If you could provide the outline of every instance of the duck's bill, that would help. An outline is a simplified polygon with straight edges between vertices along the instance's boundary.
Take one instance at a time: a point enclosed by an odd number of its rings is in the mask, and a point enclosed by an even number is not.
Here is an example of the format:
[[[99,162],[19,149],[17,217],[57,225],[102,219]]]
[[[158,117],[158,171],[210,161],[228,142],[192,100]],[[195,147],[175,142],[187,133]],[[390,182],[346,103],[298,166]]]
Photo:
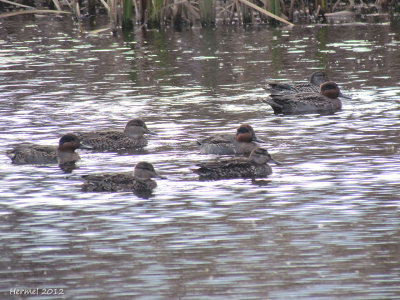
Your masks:
[[[166,179],[166,177],[161,175],[157,172],[156,171],[154,177],[157,178],[162,179]]]
[[[256,136],[253,136],[253,141],[260,143],[264,143],[266,142],[262,140],[257,138]]]
[[[275,158],[270,157],[269,163],[270,162],[272,162],[276,164],[277,165],[282,165],[282,163],[274,159]]]
[[[157,133],[148,129],[146,129],[148,130],[144,133],[152,135],[157,135]]]

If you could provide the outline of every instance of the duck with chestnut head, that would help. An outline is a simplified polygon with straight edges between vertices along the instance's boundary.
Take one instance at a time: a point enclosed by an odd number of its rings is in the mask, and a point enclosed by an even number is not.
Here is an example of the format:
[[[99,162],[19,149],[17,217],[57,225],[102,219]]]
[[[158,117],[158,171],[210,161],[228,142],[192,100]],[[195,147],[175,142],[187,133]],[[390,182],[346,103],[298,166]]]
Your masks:
[[[274,111],[275,114],[302,114],[309,113],[332,114],[342,109],[342,101],[338,98],[341,94],[339,87],[335,82],[328,81],[321,84],[319,92],[302,92],[290,94],[272,94],[266,99],[262,101],[270,105]]]
[[[257,141],[259,143],[264,143],[262,140],[258,139],[252,126],[248,124],[241,124],[237,129],[235,135],[230,136],[218,135],[214,135],[197,141],[197,143],[200,147],[200,153],[205,154],[233,155],[244,155],[248,156],[252,150],[258,147]]]

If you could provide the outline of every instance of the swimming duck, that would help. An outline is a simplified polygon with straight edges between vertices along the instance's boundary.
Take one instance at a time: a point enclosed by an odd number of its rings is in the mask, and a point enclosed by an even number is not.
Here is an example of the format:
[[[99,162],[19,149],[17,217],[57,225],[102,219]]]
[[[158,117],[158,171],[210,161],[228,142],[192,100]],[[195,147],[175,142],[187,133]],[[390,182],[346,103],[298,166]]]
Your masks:
[[[147,144],[147,140],[144,136],[144,134],[156,134],[149,130],[146,125],[144,121],[140,119],[134,119],[127,122],[127,123],[123,132],[114,130],[110,131],[97,131],[82,133],[77,133],[77,136],[81,139],[82,144],[90,146],[93,150],[108,151],[106,150],[113,151],[124,149],[128,149],[145,147]]]
[[[338,97],[340,93],[340,90],[337,84],[333,82],[326,82],[321,84],[319,93],[315,92],[307,93],[306,92],[291,94],[271,94],[269,98],[262,101],[268,104],[273,108],[275,114],[291,114],[314,113],[332,114],[342,109],[342,105],[341,101]]]
[[[273,162],[279,165],[280,163],[273,159],[266,149],[262,148],[257,148],[251,151],[250,157],[235,157],[226,159],[222,159],[199,164],[199,168],[192,171],[200,175],[200,179],[212,180],[234,178],[256,178],[265,177],[271,174],[272,170],[268,163],[269,162]]]
[[[78,148],[87,148],[80,144],[80,140],[76,135],[72,134],[66,134],[61,137],[59,141],[59,146],[47,146],[28,144],[24,144],[17,146],[13,149],[6,152],[7,156],[11,159],[13,164],[54,164],[58,163],[60,166],[64,165],[73,164],[80,159],[79,154],[74,151]]]
[[[247,124],[241,124],[237,129],[235,136],[222,136],[218,135],[205,138],[197,142],[198,145],[200,145],[200,153],[204,154],[237,155],[249,155],[252,150],[259,146],[254,142],[264,143],[263,141],[258,139],[255,134],[254,130],[251,125]]]
[[[312,73],[309,83],[291,84],[287,84],[278,82],[266,81],[269,87],[265,89],[273,94],[279,93],[277,94],[293,94],[303,92],[319,92],[321,84],[325,82],[329,81],[328,77],[325,72],[321,71],[317,71]]]
[[[82,190],[86,192],[113,192],[128,191],[141,194],[142,193],[147,195],[151,194],[151,192],[157,185],[156,181],[150,179],[154,177],[162,178],[155,170],[152,164],[147,162],[138,162],[135,167],[134,172],[122,173],[107,173],[81,176],[85,181],[82,186]]]

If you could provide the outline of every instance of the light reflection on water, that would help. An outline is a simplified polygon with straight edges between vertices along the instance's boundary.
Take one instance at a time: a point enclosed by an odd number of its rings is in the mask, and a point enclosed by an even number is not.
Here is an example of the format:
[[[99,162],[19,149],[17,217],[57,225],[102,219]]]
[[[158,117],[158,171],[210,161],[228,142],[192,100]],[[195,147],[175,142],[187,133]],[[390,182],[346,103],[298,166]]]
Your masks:
[[[345,298],[380,299],[400,297],[399,208],[399,144],[400,56],[395,50],[400,41],[399,28],[379,25],[303,27],[285,28],[221,28],[211,31],[197,29],[181,32],[136,32],[134,42],[119,37],[79,35],[69,21],[56,18],[52,27],[40,22],[34,26],[28,18],[22,30],[13,20],[2,20],[0,31],[0,113],[2,136],[1,154],[15,143],[29,141],[54,145],[62,133],[83,130],[123,128],[127,120],[137,116],[144,118],[149,128],[159,134],[150,137],[147,149],[131,153],[93,153],[82,149],[80,167],[70,174],[65,174],[56,166],[13,166],[4,155],[0,156],[1,199],[0,224],[2,255],[0,288],[8,298],[10,288],[65,287],[65,299],[97,298],[190,299],[231,298],[240,299]],[[267,148],[283,166],[273,166],[274,174],[263,180],[238,179],[200,182],[191,170],[197,163],[215,157],[211,155],[199,155],[195,140],[211,133],[233,133],[238,124],[251,123]],[[343,99],[344,110],[334,115],[275,116],[258,98],[266,96],[262,88],[266,79],[306,81],[311,72],[325,67],[331,79],[337,81],[351,100]],[[168,179],[158,180],[158,186],[151,199],[141,199],[130,193],[101,194],[80,192],[81,174],[131,171],[135,163],[143,160],[151,162]]]

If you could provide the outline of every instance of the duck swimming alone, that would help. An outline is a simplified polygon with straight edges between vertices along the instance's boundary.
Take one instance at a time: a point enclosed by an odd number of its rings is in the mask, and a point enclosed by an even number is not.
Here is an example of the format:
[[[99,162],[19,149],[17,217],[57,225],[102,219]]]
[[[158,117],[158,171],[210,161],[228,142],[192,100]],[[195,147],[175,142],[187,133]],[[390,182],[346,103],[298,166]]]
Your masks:
[[[298,114],[311,113],[332,114],[342,109],[342,105],[341,101],[338,97],[340,93],[340,90],[337,84],[333,82],[326,82],[320,85],[320,93],[314,92],[310,93],[305,92],[292,94],[271,94],[269,98],[262,101],[270,105],[273,109],[275,114]]]
[[[84,133],[77,133],[77,136],[81,139],[82,144],[90,146],[93,150],[106,151],[115,151],[123,149],[128,149],[141,148],[146,146],[148,142],[144,135],[145,134],[156,134],[149,130],[146,125],[144,121],[140,119],[133,119],[127,123],[123,132],[119,131],[96,131]]]
[[[122,173],[110,173],[87,175],[81,176],[85,181],[82,186],[82,190],[85,192],[119,192],[126,191],[138,193],[151,194],[151,192],[157,185],[156,181],[150,179],[155,177],[162,178],[155,170],[152,164],[147,162],[138,162],[135,167],[134,172]]]
[[[268,164],[268,162],[273,162],[279,165],[281,164],[273,159],[266,149],[262,148],[256,148],[251,153],[249,157],[235,157],[226,159],[222,159],[199,164],[199,168],[192,171],[200,175],[200,179],[207,180],[211,180],[235,178],[257,178],[266,177],[272,173],[272,169]]]
[[[245,124],[241,124],[237,129],[235,136],[222,136],[218,135],[205,138],[197,142],[198,145],[200,145],[200,153],[205,154],[235,155],[249,155],[253,149],[257,148],[259,146],[254,142],[264,143],[263,141],[258,139],[255,134],[254,130],[251,125]]]
[[[78,148],[87,148],[82,146],[79,139],[76,135],[72,134],[66,134],[61,137],[59,141],[59,146],[45,146],[41,145],[25,144],[17,146],[13,149],[6,152],[7,156],[11,159],[13,164],[58,164],[60,165],[73,164],[80,159],[79,154],[74,151]]]
[[[268,86],[270,86],[265,89],[272,94],[292,94],[306,92],[319,92],[321,83],[322,84],[325,82],[329,81],[329,79],[325,72],[321,71],[317,71],[312,73],[309,83],[291,84],[280,83],[280,82],[267,81]]]

